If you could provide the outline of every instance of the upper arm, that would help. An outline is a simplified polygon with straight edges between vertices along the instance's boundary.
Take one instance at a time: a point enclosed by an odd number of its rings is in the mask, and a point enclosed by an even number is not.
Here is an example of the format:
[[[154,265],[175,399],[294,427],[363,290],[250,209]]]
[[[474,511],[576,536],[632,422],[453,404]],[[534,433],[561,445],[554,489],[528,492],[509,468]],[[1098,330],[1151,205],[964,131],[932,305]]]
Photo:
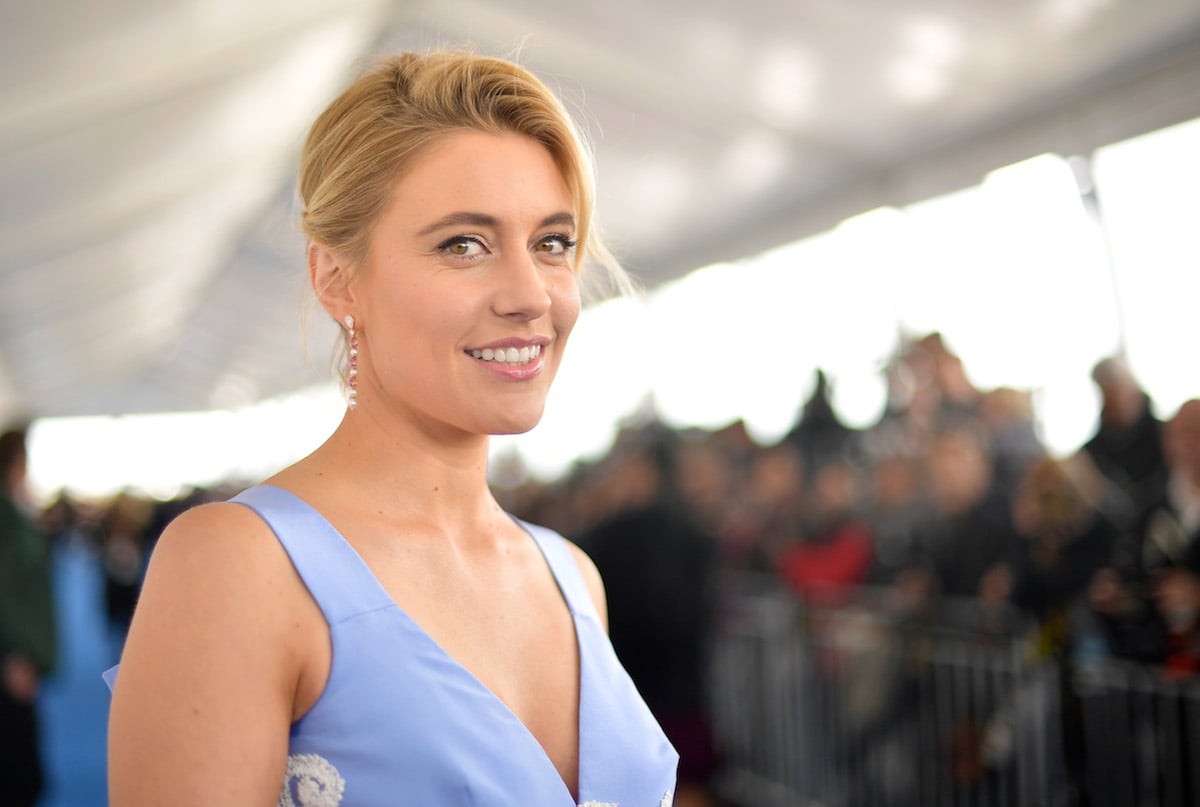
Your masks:
[[[284,771],[295,690],[301,667],[297,635],[303,615],[303,586],[278,542],[252,510],[236,505],[217,504],[189,510],[168,528],[156,546],[124,649],[112,700],[109,727],[109,789],[113,807],[159,804],[188,805],[267,805],[276,803]]]
[[[568,543],[571,549],[584,580],[585,584],[594,603],[600,620],[606,631],[608,630],[608,619],[605,589],[601,575],[591,558],[581,549],[573,543]]]

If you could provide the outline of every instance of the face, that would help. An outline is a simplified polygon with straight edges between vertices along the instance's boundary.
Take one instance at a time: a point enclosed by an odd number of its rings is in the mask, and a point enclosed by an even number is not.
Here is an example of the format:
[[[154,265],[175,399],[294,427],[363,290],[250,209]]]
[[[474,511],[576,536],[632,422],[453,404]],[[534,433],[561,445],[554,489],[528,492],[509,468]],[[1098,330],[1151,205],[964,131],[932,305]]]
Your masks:
[[[355,319],[358,342],[358,412],[394,413],[442,436],[518,433],[534,427],[542,415],[545,399],[581,305],[574,267],[575,225],[571,195],[548,151],[536,141],[519,135],[463,132],[445,136],[418,159],[397,183],[390,203],[372,231],[370,254],[348,285],[348,301]]]

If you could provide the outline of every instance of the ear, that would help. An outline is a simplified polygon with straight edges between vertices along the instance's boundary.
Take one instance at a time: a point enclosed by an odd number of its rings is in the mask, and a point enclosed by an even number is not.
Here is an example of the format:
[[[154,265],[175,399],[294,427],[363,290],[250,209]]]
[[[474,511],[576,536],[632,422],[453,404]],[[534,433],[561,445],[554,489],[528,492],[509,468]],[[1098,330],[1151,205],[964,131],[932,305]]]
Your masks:
[[[336,322],[341,323],[346,315],[354,312],[355,299],[348,263],[344,258],[323,244],[313,241],[308,246],[308,259],[310,282],[319,303]]]

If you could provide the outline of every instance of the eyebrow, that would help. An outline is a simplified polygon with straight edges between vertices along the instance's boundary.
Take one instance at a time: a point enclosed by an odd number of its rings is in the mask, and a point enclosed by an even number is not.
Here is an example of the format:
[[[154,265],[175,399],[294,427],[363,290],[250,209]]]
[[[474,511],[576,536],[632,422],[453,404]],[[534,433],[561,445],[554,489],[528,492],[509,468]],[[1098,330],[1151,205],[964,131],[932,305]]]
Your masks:
[[[448,227],[467,226],[497,228],[500,224],[499,219],[488,214],[468,211],[459,211],[447,215],[428,225],[419,231],[418,236],[426,236]],[[540,221],[537,227],[564,226],[574,228],[575,220],[572,214],[564,211],[552,214]]]

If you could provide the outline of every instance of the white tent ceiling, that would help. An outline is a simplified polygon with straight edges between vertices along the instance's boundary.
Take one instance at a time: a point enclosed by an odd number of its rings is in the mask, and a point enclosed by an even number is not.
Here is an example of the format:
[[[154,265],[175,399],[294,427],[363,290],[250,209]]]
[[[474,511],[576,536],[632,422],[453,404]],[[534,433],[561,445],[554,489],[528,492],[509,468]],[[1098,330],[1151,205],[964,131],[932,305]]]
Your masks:
[[[1,1],[0,19],[0,182],[0,417],[130,413],[232,406],[298,389],[327,377],[332,328],[316,310],[304,325],[304,247],[296,231],[292,186],[295,154],[308,122],[372,53],[471,43],[478,51],[515,57],[559,89],[592,135],[599,167],[601,224],[630,268],[650,285],[712,262],[749,255],[831,226],[844,217],[884,204],[902,204],[975,183],[990,169],[1050,150],[1071,155],[1200,115],[1200,0],[790,0],[568,3],[561,0],[106,0]]]

